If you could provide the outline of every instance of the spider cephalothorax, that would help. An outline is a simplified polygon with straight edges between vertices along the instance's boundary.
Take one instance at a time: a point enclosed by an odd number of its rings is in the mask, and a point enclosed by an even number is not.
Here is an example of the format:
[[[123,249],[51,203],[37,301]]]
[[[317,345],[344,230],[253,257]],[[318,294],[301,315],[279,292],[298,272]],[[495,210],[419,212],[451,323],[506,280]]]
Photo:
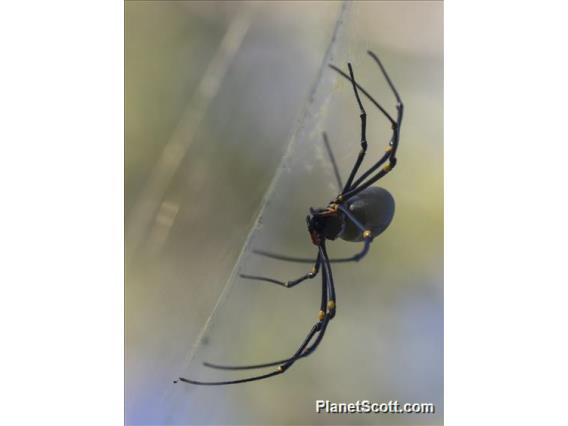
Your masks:
[[[331,203],[329,207],[324,209],[310,209],[310,215],[308,215],[306,219],[310,236],[313,244],[319,246],[324,239],[335,240],[345,226],[343,215],[339,212],[337,204]]]
[[[306,220],[312,243],[317,247],[316,259],[281,255],[261,250],[254,250],[254,253],[279,260],[313,264],[311,271],[296,279],[288,281],[282,281],[271,278],[253,275],[239,274],[243,278],[268,282],[290,288],[315,277],[321,272],[322,282],[321,303],[316,322],[301,345],[292,355],[280,360],[260,364],[240,366],[232,366],[204,363],[208,367],[226,370],[243,370],[278,367],[269,373],[228,381],[199,381],[180,377],[180,381],[200,385],[221,385],[241,383],[264,379],[284,373],[297,361],[312,354],[320,344],[329,323],[336,315],[336,298],[331,263],[350,262],[358,261],[366,255],[374,238],[381,234],[390,224],[394,215],[395,205],[393,197],[386,189],[371,186],[394,168],[397,163],[396,157],[403,114],[403,105],[400,97],[378,57],[370,51],[368,53],[380,68],[397,101],[396,107],[397,113],[396,120],[362,87],[356,82],[351,64],[348,64],[349,74],[331,64],[330,67],[351,82],[360,111],[361,127],[361,150],[345,184],[343,186],[326,134],[323,134],[323,140],[328,151],[340,191],[336,198],[325,208],[311,209]],[[359,96],[360,90],[379,110],[391,124],[392,134],[389,144],[382,157],[357,178],[356,177],[367,151],[366,128],[366,113]],[[325,241],[338,239],[353,242],[363,242],[364,246],[359,252],[350,257],[329,259]]]

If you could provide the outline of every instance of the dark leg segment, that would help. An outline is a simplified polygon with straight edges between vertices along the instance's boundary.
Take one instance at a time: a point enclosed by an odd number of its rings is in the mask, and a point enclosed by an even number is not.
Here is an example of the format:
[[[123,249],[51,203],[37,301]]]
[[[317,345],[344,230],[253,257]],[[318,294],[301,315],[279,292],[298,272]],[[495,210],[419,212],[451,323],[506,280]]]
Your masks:
[[[351,186],[353,180],[365,156],[367,149],[368,144],[366,138],[366,112],[362,104],[358,93],[357,86],[351,64],[348,62],[348,66],[355,95],[358,105],[360,109],[361,129],[361,150],[358,155],[356,162],[342,191],[342,193],[346,192]]]
[[[315,259],[311,258],[305,258],[282,255],[276,253],[268,252],[268,251],[253,249],[253,253],[266,257],[274,259],[279,260],[298,263],[313,263]]]
[[[265,251],[259,250],[255,250],[254,253],[263,256],[278,260],[290,262],[295,263],[313,263],[314,259],[307,258],[303,258],[287,256]],[[361,252],[354,256],[346,258],[335,258],[329,259],[330,264],[337,263],[345,263],[353,261],[358,261],[365,255],[369,248],[370,247],[365,246]]]
[[[358,89],[364,94],[366,98],[374,104],[383,114],[386,118],[390,121],[391,125],[396,125],[396,122],[380,103],[378,103],[359,83],[355,83]],[[351,77],[335,65],[330,65],[330,67],[337,72],[346,79],[351,81]]]
[[[338,184],[338,191],[342,191],[343,186],[339,171],[337,165],[336,161],[331,148],[326,132],[323,132],[322,135],[324,143],[325,146],[331,161],[336,179]]]
[[[328,294],[327,309],[326,315],[330,315],[330,319],[333,319],[336,313],[336,297],[335,290],[331,268],[324,241],[320,247],[320,255],[323,260],[323,264],[324,272],[327,278],[327,290]]]
[[[389,159],[390,155],[391,147],[389,146],[386,151],[384,155],[382,156],[380,160],[371,167],[354,182],[352,186],[353,188],[357,188],[364,180],[365,179],[382,165]]]
[[[299,284],[308,279],[314,278],[319,272],[321,260],[319,253],[316,259],[315,264],[311,271],[299,278],[292,280],[286,282],[267,277],[259,276],[244,274],[239,274],[240,277],[247,279],[263,281],[268,282],[279,285],[284,287],[289,288],[293,287]]]

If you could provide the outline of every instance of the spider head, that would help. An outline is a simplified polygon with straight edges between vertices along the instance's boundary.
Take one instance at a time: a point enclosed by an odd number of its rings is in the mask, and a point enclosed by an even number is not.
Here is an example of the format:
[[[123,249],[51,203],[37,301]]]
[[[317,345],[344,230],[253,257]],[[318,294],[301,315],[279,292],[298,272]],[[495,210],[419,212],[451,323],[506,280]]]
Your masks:
[[[335,240],[343,228],[342,216],[337,213],[337,211],[328,207],[324,209],[316,209],[310,208],[310,213],[306,218],[308,228],[313,244],[319,245],[323,239]]]

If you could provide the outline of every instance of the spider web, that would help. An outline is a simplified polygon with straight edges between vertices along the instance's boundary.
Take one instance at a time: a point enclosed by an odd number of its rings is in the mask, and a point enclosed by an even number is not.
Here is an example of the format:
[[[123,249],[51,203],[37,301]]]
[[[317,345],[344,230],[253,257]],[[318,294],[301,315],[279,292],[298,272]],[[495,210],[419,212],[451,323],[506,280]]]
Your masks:
[[[310,93],[308,102],[298,121],[297,127],[291,137],[286,151],[261,205],[261,210],[251,230],[233,270],[211,313],[190,352],[188,364],[192,363],[198,350],[204,341],[209,341],[206,337],[210,330],[214,325],[217,314],[221,307],[225,303],[230,292],[237,281],[243,281],[238,275],[257,265],[250,258],[255,256],[253,249],[261,247],[264,241],[261,235],[265,229],[266,222],[271,225],[280,220],[282,209],[276,200],[284,186],[290,186],[286,179],[298,180],[298,176],[293,176],[299,165],[296,158],[305,159],[309,151],[313,151],[313,137],[316,132],[326,105],[329,100],[335,78],[328,70],[328,65],[336,60],[341,44],[343,24],[348,17],[349,3],[345,1],[341,7],[329,45]],[[301,165],[305,165],[304,160]]]
[[[203,361],[246,362],[286,355],[308,330],[318,310],[318,285],[305,291],[310,294],[305,307],[299,308],[297,300],[282,323],[278,317],[281,307],[274,307],[284,298],[293,303],[294,294],[282,295],[281,289],[239,278],[239,273],[258,272],[282,278],[304,274],[306,266],[279,264],[261,258],[253,253],[254,249],[272,247],[275,241],[279,242],[278,250],[300,250],[308,257],[316,254],[306,232],[304,217],[310,203],[325,204],[337,191],[333,170],[323,144],[322,135],[330,101],[337,86],[337,75],[327,67],[331,63],[345,62],[346,53],[345,26],[349,18],[350,2],[345,1],[339,8],[326,50],[302,111],[290,136],[285,152],[260,206],[259,212],[233,269],[210,314],[180,368],[179,375],[186,377],[219,378],[224,375],[202,366]],[[199,423],[205,418],[211,419],[214,408],[199,398],[195,391],[182,383],[165,391],[161,402],[171,414],[163,421],[169,423],[186,422]],[[276,336],[271,333],[265,334],[263,340],[254,329],[254,324],[260,319],[266,323],[262,326],[266,330],[272,326],[280,329],[280,348],[266,349],[262,344],[275,345],[269,341]],[[302,311],[311,312],[291,327],[290,320]],[[221,398],[228,389],[213,390]],[[258,348],[258,354],[250,353],[247,348]],[[200,408],[199,416],[187,414],[195,411]],[[288,328],[288,336],[284,338],[285,328]],[[242,311],[243,306],[247,311],[245,315]]]
[[[256,248],[265,247],[277,238],[274,234],[280,234],[282,243],[280,249],[291,248],[286,242],[289,238],[289,234],[298,228],[291,222],[284,227],[282,213],[295,222],[300,218],[303,242],[308,241],[302,214],[293,214],[289,211],[287,199],[294,197],[293,204],[300,207],[301,203],[291,191],[298,184],[310,182],[310,186],[322,188],[331,186],[325,181],[315,185],[314,178],[321,173],[321,169],[311,164],[328,160],[322,157],[322,147],[321,126],[322,119],[326,114],[326,109],[332,93],[336,77],[328,68],[328,64],[335,62],[345,46],[343,40],[344,21],[349,17],[349,2],[344,2],[339,11],[327,50],[309,94],[305,107],[289,140],[288,147],[261,204],[261,209],[232,272],[211,313],[200,333],[188,356],[187,368],[184,374],[216,375],[211,370],[203,369],[199,364],[207,357],[210,335],[217,334],[217,340],[222,340],[221,331],[215,330],[223,327],[225,319],[220,317],[233,317],[226,305],[231,304],[239,309],[241,305],[238,300],[231,300],[230,295],[247,287],[254,292],[265,286],[256,284],[239,277],[240,273],[261,269],[265,261],[252,252]],[[232,299],[243,299],[242,293]],[[274,289],[266,287],[274,297]],[[337,189],[332,186],[329,196]],[[213,347],[213,352],[219,354],[219,350]],[[286,266],[282,271],[289,275]],[[324,202],[325,198],[318,197],[320,202]],[[306,250],[308,256],[315,254]],[[232,349],[238,351],[238,344]],[[273,275],[276,271],[270,268]],[[237,317],[243,317],[237,313]]]

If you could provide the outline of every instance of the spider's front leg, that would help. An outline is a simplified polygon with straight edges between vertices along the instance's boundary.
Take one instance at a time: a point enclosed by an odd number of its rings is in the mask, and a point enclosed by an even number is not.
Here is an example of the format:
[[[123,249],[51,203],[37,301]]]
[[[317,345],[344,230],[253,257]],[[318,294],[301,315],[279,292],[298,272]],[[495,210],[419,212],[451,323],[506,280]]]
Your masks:
[[[360,99],[358,91],[357,86],[351,64],[348,62],[348,67],[355,96],[360,110],[361,128],[361,150],[358,155],[357,159],[351,171],[348,179],[342,191],[342,194],[347,192],[351,187],[354,178],[366,154],[368,145],[366,138],[366,121],[367,115],[365,110]]]

